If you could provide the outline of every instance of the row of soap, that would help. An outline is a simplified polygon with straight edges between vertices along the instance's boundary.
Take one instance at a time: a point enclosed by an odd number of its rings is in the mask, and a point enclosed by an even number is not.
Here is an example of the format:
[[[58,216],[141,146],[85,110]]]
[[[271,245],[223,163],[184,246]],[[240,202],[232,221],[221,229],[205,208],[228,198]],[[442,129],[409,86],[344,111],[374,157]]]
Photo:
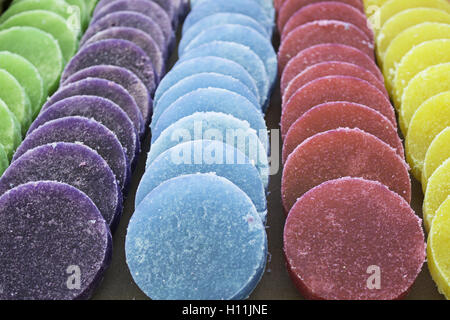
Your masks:
[[[281,76],[283,157],[282,194],[283,205],[288,216],[284,231],[284,249],[289,273],[295,285],[305,297],[315,299],[397,299],[405,296],[421,270],[425,257],[425,242],[419,219],[409,205],[411,198],[411,184],[401,141],[398,135],[394,110],[390,103],[381,74],[374,62],[373,33],[368,26],[361,1],[294,1],[286,0],[278,12],[278,26],[281,36],[281,43],[278,55]],[[377,277],[381,272],[384,285],[377,289]]]
[[[382,68],[389,92],[399,115],[401,129],[406,138],[406,155],[415,177],[421,182],[425,196],[423,207],[423,215],[426,229],[429,233],[428,259],[431,273],[440,290],[448,299],[450,295],[450,268],[448,267],[449,251],[448,239],[450,232],[448,225],[450,214],[444,203],[450,194],[450,163],[448,159],[450,155],[447,145],[450,119],[450,2],[437,0],[423,1],[392,1],[367,1],[373,10],[372,15],[380,17],[378,28],[375,27],[378,61]],[[437,226],[433,228],[433,221],[437,214],[441,215]]]
[[[128,25],[128,16],[115,20],[114,27],[105,27],[104,32],[117,28],[121,21],[126,27],[126,35],[113,33],[90,42],[101,32],[97,29],[98,22],[118,13],[132,14],[154,4],[154,2],[136,0],[132,1],[115,1],[96,10],[91,24],[86,32],[91,38],[85,36],[79,52],[67,64],[61,78],[61,87],[44,105],[41,112],[33,123],[26,137],[14,155],[13,161],[0,180],[0,197],[1,224],[10,230],[0,236],[9,258],[1,261],[2,270],[8,270],[4,275],[4,289],[1,294],[6,299],[64,299],[89,298],[100,281],[111,259],[112,251],[111,231],[116,228],[121,216],[123,198],[126,194],[130,176],[140,150],[140,142],[151,114],[152,96],[158,80],[152,58],[143,47],[146,43],[154,45],[155,52],[168,52],[173,35],[172,20],[162,8],[158,7],[162,15],[169,23],[171,33],[169,38],[164,38],[164,46],[159,49],[149,30],[145,33]],[[135,13],[141,21],[154,23],[155,28],[162,29],[151,16]],[[100,19],[96,18],[103,10],[113,12]],[[184,14],[184,7],[177,8],[176,19]],[[117,11],[109,9],[118,4]]]
[[[268,159],[269,141],[263,113],[268,107],[271,91],[276,79],[276,56],[271,44],[274,10],[269,1],[243,0],[205,0],[191,2],[192,9],[186,18],[179,47],[179,60],[159,85],[155,94],[152,124],[152,144],[147,160],[147,167],[136,194],[136,208],[129,225],[126,240],[126,253],[128,266],[137,285],[152,299],[243,299],[248,297],[255,288],[264,273],[267,255],[267,239],[265,228],[267,208],[265,191],[269,181]]]

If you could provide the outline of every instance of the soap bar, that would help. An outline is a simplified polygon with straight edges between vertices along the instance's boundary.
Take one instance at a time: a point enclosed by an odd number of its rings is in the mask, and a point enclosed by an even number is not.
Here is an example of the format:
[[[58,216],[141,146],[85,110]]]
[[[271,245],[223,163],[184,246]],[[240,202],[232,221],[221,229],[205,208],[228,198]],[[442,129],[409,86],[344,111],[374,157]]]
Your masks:
[[[379,79],[384,82],[384,78],[376,64],[371,58],[361,51],[353,47],[340,44],[328,43],[314,46],[301,51],[294,57],[289,62],[283,71],[280,83],[282,94],[291,80],[308,67],[321,62],[332,61],[338,61],[352,63],[362,67],[370,71]]]
[[[136,194],[135,203],[136,207],[140,204],[143,199],[154,189],[163,182],[182,175],[200,173],[213,173],[218,176],[226,178],[237,186],[247,194],[253,203],[263,222],[266,222],[267,206],[264,186],[261,181],[260,174],[249,158],[242,152],[230,145],[220,141],[204,140],[196,140],[179,144],[161,153],[147,168],[141,180]]]
[[[405,200],[380,183],[356,178],[343,178],[324,183],[310,191],[298,200],[288,216],[284,231],[284,251],[290,276],[296,286],[305,298],[327,300],[391,300],[405,297],[421,270],[425,259],[425,241],[420,220]]]
[[[0,99],[0,143],[4,148],[8,159],[11,159],[16,148],[21,142],[22,137],[21,132],[21,128],[20,124],[17,119],[14,115],[9,109],[7,105]]]
[[[317,134],[306,140],[295,149],[287,159],[282,176],[282,199],[286,214],[292,207],[298,198],[314,187],[326,181],[343,177],[358,177],[381,182],[404,198],[409,203],[411,199],[411,184],[406,163],[391,147],[376,137],[358,129],[346,129],[342,128]]]
[[[8,157],[2,144],[0,142],[0,177],[1,177],[3,173],[9,165],[9,162]]]
[[[426,152],[422,173],[421,181],[424,194],[426,192],[428,180],[430,177],[441,164],[450,157],[450,127],[443,130],[434,138]]]
[[[450,299],[450,251],[450,201],[448,197],[447,199],[440,207],[437,212],[430,232],[428,238],[427,254],[428,260],[428,269],[429,269],[433,279],[437,285],[440,293],[444,294],[447,300]]]
[[[29,135],[26,138],[16,151],[13,161],[17,160],[25,154],[29,150],[45,144],[59,142],[80,143],[85,145],[96,151],[108,164],[116,177],[121,188],[125,188],[128,184],[130,172],[129,164],[121,145],[114,133],[101,124],[96,121],[77,116],[72,116],[50,121],[35,130]],[[60,165],[65,162],[59,162]]]
[[[388,119],[378,112],[366,106],[360,104],[347,102],[329,102],[314,107],[301,116],[290,128],[284,140],[282,153],[283,155],[283,164],[287,160],[288,156],[294,151],[296,147],[315,134],[339,128],[358,128],[377,137],[396,150],[397,154],[404,159],[404,151],[402,142],[397,133],[397,131]]]
[[[275,12],[274,7],[273,0],[252,0],[255,2],[263,9],[267,16],[273,20],[275,16]],[[190,2],[191,8],[193,8],[200,3],[206,0],[191,0]]]
[[[283,71],[287,63],[301,51],[315,45],[327,43],[336,43],[350,46],[360,50],[365,53],[374,60],[373,44],[367,36],[359,29],[352,24],[340,21],[328,20],[320,20],[318,21],[310,22],[300,26],[291,31],[283,40],[278,51],[278,58],[279,70]]]
[[[135,282],[145,294],[154,300],[177,300],[181,299],[196,300],[234,300],[247,298],[256,286],[264,271],[267,253],[267,239],[264,226],[250,198],[239,188],[225,178],[209,174],[196,174],[183,176],[166,181],[151,192],[136,209],[130,221],[125,244],[127,264]]]
[[[8,228],[9,232],[1,232],[0,237],[2,247],[0,265],[3,271],[0,276],[1,287],[0,300],[60,300],[89,299],[101,280],[111,260],[112,252],[112,241],[109,229],[93,202],[82,192],[73,187],[63,183],[47,182],[28,183],[15,188],[0,198],[0,223]]]
[[[281,125],[282,136],[284,137],[292,124],[302,115],[311,108],[319,104],[328,102],[339,101],[353,102],[365,105],[379,112],[389,119],[396,129],[396,119],[394,110],[389,101],[383,93],[367,82],[357,78],[345,76],[327,76],[310,82],[298,90],[288,101],[284,103],[282,110]]]
[[[113,173],[105,160],[89,147],[79,144],[58,142],[42,145],[36,148],[32,149],[17,160],[13,161],[9,167],[4,173],[0,182],[0,194],[4,194],[7,191],[24,183],[39,181],[54,181],[66,183],[84,192],[94,203],[97,207],[109,226],[115,226],[121,214],[122,202],[120,191]],[[60,166],[64,163],[64,167]]]
[[[59,101],[43,111],[35,120],[29,128],[27,135],[29,135],[36,129],[50,121],[66,117],[77,116],[83,117],[94,120],[102,124],[114,133],[119,141],[130,163],[134,164],[139,153],[140,147],[139,136],[133,124],[127,115],[120,107],[110,100],[104,98],[93,96],[74,96]]]

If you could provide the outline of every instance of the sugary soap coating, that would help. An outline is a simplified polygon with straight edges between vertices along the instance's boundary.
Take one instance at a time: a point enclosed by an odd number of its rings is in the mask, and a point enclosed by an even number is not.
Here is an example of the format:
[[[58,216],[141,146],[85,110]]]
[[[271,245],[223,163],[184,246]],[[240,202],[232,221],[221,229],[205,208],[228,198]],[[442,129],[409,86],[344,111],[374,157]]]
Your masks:
[[[9,165],[9,161],[6,153],[4,148],[2,144],[0,142],[0,177]]]
[[[441,164],[450,157],[450,127],[443,130],[434,138],[429,147],[426,153],[422,173],[422,180],[421,178],[423,192],[425,193],[427,187],[428,179]]]
[[[8,159],[11,159],[16,148],[21,143],[22,137],[21,132],[21,128],[20,124],[17,119],[14,115],[9,109],[7,105],[0,99],[0,143],[4,148]]]

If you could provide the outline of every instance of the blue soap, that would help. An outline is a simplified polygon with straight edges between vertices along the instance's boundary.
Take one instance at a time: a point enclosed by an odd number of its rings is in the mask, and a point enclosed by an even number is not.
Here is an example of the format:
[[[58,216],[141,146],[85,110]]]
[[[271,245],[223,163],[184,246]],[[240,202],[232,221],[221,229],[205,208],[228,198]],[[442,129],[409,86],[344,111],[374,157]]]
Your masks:
[[[254,130],[250,128],[248,122],[240,120],[232,116],[216,112],[198,112],[179,120],[167,128],[153,144],[147,157],[146,167],[149,167],[156,158],[165,151],[181,143],[194,140],[201,140],[203,139],[220,141],[230,145],[245,154],[255,166],[260,174],[264,187],[267,188],[269,180],[267,150],[261,139]],[[267,142],[267,133],[264,137]],[[232,137],[238,137],[237,139]]]
[[[260,103],[263,110],[266,110],[269,102],[270,88],[269,79],[263,62],[256,53],[246,46],[237,43],[225,41],[211,41],[213,42],[206,43],[183,54],[177,64],[187,60],[209,56],[215,56],[231,60],[241,65],[252,77],[254,79],[258,89]]]
[[[154,108],[154,113],[152,119],[155,123],[166,109],[179,98],[190,92],[200,88],[210,88],[208,87],[226,89],[232,91],[245,97],[254,104],[256,108],[259,108],[259,102],[251,91],[240,81],[229,76],[216,73],[199,73],[183,79],[173,86],[163,94],[158,103]]]
[[[258,171],[245,154],[233,147],[220,141],[204,140],[196,140],[179,144],[167,150],[158,156],[150,165],[146,170],[137,190],[135,201],[136,206],[155,188],[163,182],[172,178],[182,175],[198,173],[214,173],[229,180],[241,189],[249,196],[261,218],[265,223],[267,212],[267,204],[265,194],[265,190]]]
[[[164,182],[147,195],[137,208],[128,227],[125,245],[127,263],[134,281],[146,295],[155,300],[233,300],[247,298],[257,285],[265,269],[267,253],[267,238],[264,226],[250,198],[240,189],[227,179],[210,174],[195,174],[182,176]]]
[[[206,57],[202,57],[189,60],[175,65],[167,75],[162,80],[156,90],[154,98],[154,103],[157,104],[162,95],[173,86],[181,80],[194,74],[207,72],[224,74],[239,80],[247,86],[255,95],[259,97],[258,89],[254,80],[248,72],[239,64],[230,60],[211,56]]]

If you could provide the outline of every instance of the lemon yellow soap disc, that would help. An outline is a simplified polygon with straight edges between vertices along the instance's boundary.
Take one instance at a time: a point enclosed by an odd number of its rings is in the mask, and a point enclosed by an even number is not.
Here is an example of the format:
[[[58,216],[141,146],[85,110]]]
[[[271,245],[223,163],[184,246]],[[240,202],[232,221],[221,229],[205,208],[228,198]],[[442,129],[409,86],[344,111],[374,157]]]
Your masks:
[[[400,127],[404,135],[407,136],[408,128],[411,120],[415,112],[425,101],[434,96],[450,90],[450,62],[429,67],[416,75],[409,83],[405,89],[402,98],[402,103],[399,114]]]
[[[422,171],[422,188],[425,194],[429,178],[440,165],[450,157],[450,128],[449,126],[437,135],[430,145],[428,149],[426,154]],[[449,92],[446,93],[449,94]]]
[[[447,198],[438,210],[429,234],[428,239],[427,255],[428,259],[428,267],[434,281],[435,281],[439,291],[441,293],[449,300],[450,298],[450,198]]]
[[[426,153],[433,139],[444,129],[450,125],[450,91],[439,94],[425,101],[417,110],[412,118],[406,139],[406,154],[409,165],[410,164],[413,175],[420,181]]]

